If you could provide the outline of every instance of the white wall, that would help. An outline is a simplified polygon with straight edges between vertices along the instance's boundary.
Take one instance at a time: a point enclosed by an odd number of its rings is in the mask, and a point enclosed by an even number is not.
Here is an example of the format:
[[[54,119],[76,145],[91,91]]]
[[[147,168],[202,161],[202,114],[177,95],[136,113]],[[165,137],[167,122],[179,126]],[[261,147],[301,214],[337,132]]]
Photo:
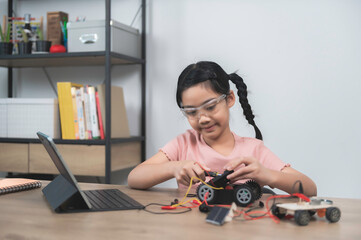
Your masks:
[[[0,68],[0,98],[7,97],[7,69],[5,68]],[[0,16],[7,15],[7,1],[5,0],[0,0]],[[1,25],[3,28],[2,18],[1,16]]]
[[[318,1],[272,0],[226,1],[206,0],[162,1],[149,1],[148,68],[148,127],[147,155],[150,156],[166,143],[189,127],[177,108],[175,97],[176,82],[179,74],[188,64],[201,60],[210,60],[218,62],[229,74],[237,69],[249,87],[249,100],[256,116],[256,121],[264,136],[265,144],[284,161],[291,164],[294,168],[308,175],[317,183],[319,196],[348,197],[361,198],[361,193],[357,190],[361,181],[361,142],[359,137],[361,133],[361,47],[361,2],[356,0],[322,0]],[[235,105],[232,114],[231,128],[239,135],[254,136],[254,131],[245,121],[239,105]]]
[[[358,137],[361,133],[359,125],[361,121],[361,51],[360,47],[361,37],[361,2],[356,0],[321,0],[317,1],[273,0],[230,0],[226,1],[206,0],[154,0],[148,2],[147,59],[147,157],[153,156],[162,146],[189,127],[187,122],[180,113],[175,102],[175,92],[178,75],[188,64],[201,60],[210,60],[218,62],[228,73],[238,70],[250,89],[249,100],[256,116],[256,121],[264,136],[265,144],[282,159],[309,176],[316,182],[320,196],[361,198],[361,193],[357,190],[361,181],[361,142]],[[127,108],[133,134],[137,134],[139,123],[139,74],[135,66],[117,66],[113,69],[114,83],[125,87]],[[46,1],[46,6],[35,8],[45,1],[22,1],[18,4],[19,13],[30,12],[35,16],[54,10],[63,10],[74,16],[82,14],[86,3],[87,18],[98,19],[105,17],[102,8],[92,7],[95,1],[83,1],[57,5],[57,1]],[[18,87],[15,94],[19,97],[32,97],[36,96],[55,97],[41,69],[26,69],[18,72]],[[61,80],[94,83],[103,78],[103,67],[51,68],[47,69],[54,82]],[[113,1],[112,15],[117,19],[129,25],[139,5],[136,0]],[[235,105],[232,110],[231,128],[238,134],[244,136],[254,136],[254,131],[245,121],[239,105]],[[122,172],[118,182],[123,183],[126,173]],[[30,82],[26,80],[28,75],[39,80]],[[175,186],[173,181],[164,186]]]

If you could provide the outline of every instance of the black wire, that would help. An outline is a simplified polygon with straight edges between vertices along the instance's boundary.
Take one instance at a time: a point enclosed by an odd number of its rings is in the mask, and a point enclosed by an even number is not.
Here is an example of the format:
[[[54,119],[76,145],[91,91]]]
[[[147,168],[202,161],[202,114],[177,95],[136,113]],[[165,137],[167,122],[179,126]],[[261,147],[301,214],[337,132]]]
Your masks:
[[[295,181],[295,182],[292,187],[291,194],[296,193],[302,193],[303,195],[303,189],[302,182],[299,180]],[[295,191],[295,188],[297,183],[299,183],[299,190],[301,191]]]
[[[271,206],[271,208],[270,208],[262,215],[247,215],[248,217],[253,218],[257,218],[266,216],[271,210],[273,205],[275,205],[276,198],[273,198],[273,202]],[[253,211],[257,209],[261,209],[265,206],[264,205],[262,206],[258,205],[260,206],[253,207],[245,211],[245,213],[247,213]],[[274,193],[271,189],[270,191],[272,195],[273,196],[278,194]],[[242,216],[240,215],[238,216],[236,217],[238,217]]]
[[[146,205],[143,210],[150,213],[155,214],[182,214],[193,210],[190,208],[187,209],[187,210],[180,212],[156,212],[146,209],[148,207],[153,205],[160,206],[169,206],[167,205],[156,203],[151,203],[147,205]],[[170,210],[173,211],[175,210]]]

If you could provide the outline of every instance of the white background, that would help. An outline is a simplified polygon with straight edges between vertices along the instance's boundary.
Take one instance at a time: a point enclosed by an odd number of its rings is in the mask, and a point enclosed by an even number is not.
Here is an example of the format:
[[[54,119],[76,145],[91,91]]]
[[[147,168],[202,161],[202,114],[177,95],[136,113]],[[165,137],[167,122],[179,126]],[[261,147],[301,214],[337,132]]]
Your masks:
[[[203,60],[217,61],[228,73],[236,71],[244,78],[249,90],[249,100],[256,116],[255,121],[263,133],[265,144],[284,161],[310,177],[317,183],[319,196],[360,198],[361,170],[361,80],[361,1],[343,0],[296,1],[292,0],[238,0],[219,1],[215,0],[154,0],[148,2],[147,33],[147,157],[153,156],[160,147],[190,127],[177,108],[175,97],[177,77],[188,64]],[[70,13],[70,20],[86,15],[88,19],[104,19],[103,5],[96,1],[62,1],[60,6],[57,1],[39,1],[21,1],[18,5],[18,15],[31,11],[33,16],[46,15],[47,11],[61,10]],[[139,134],[139,109],[140,103],[138,66],[115,66],[112,71],[113,83],[124,87],[129,121],[132,134]],[[14,72],[17,85],[15,92],[16,97],[55,97],[41,69],[22,69]],[[104,67],[46,68],[53,81],[71,81],[98,84],[104,79]],[[139,1],[119,0],[112,3],[112,18],[129,25],[139,6]],[[244,119],[240,106],[236,103],[231,112],[231,129],[241,136],[254,136],[254,132]],[[6,70],[0,69],[0,96],[6,97]],[[123,171],[113,178],[118,183],[124,183],[128,171]],[[6,13],[6,1],[0,0],[1,14]],[[175,186],[174,180],[162,185]],[[139,28],[140,22],[137,18],[134,26]]]

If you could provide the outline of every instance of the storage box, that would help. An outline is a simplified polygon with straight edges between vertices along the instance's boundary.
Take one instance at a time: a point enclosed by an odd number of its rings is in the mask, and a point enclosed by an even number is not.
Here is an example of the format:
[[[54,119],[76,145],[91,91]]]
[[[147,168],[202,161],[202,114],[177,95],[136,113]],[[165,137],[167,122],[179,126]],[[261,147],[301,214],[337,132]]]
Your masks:
[[[82,22],[71,22],[67,24],[68,32],[68,52],[78,52],[105,51],[105,20],[89,20]],[[110,23],[111,27],[111,51],[129,56],[134,57],[140,58],[141,51],[140,46],[140,35],[138,30],[113,20],[112,19]]]
[[[64,21],[68,22],[68,14],[63,12],[57,11],[59,12],[47,12],[47,40],[52,42],[52,46],[53,45],[63,44],[63,36],[61,28],[60,22],[64,23]]]
[[[0,133],[2,134],[0,137],[17,138],[37,138],[36,132],[40,131],[54,138],[60,138],[60,129],[58,105],[57,99],[40,98],[38,99],[30,98],[32,99],[18,98],[8,98],[6,99],[0,99],[0,113],[1,111],[0,123],[1,129]]]

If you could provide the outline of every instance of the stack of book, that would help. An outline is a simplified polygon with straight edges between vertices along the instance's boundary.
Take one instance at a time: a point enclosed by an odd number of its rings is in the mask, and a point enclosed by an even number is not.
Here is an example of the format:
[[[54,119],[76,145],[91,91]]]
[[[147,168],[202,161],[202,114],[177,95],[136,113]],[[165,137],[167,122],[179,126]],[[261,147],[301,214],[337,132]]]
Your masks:
[[[88,85],[82,86],[84,85],[68,82],[58,82],[57,84],[61,127],[62,139],[79,139],[83,140],[90,139],[105,139],[105,85],[100,85],[96,87]],[[122,88],[118,87],[112,87],[111,111],[112,115],[112,137],[130,137],[126,113]],[[116,125],[121,125],[120,128]],[[113,125],[115,129],[113,131]]]

